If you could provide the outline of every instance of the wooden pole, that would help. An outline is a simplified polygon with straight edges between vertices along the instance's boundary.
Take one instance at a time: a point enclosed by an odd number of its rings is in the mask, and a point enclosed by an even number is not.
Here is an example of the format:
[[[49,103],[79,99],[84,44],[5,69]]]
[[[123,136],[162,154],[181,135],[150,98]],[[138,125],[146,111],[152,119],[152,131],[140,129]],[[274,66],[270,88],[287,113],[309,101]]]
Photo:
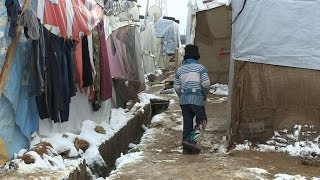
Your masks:
[[[175,51],[175,71],[176,73],[179,67],[180,56],[179,55],[179,50],[178,47]]]
[[[14,59],[16,51],[16,48],[20,38],[20,33],[23,27],[19,25],[17,25],[15,33],[15,37],[13,38],[11,43],[7,51],[4,64],[1,71],[0,76],[0,97],[1,97],[9,74],[11,65]],[[22,7],[22,12],[23,12],[30,7],[31,1],[32,0],[25,0]]]

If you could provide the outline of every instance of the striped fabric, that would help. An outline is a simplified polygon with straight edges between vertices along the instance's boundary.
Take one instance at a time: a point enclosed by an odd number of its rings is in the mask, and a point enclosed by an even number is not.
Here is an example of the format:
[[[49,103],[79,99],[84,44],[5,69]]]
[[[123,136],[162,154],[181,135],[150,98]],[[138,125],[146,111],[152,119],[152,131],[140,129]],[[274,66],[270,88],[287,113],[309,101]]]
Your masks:
[[[192,59],[188,59],[186,60],[185,60],[182,66],[177,71],[175,77],[174,88],[176,92],[180,98],[180,104],[183,105],[189,104],[201,106],[204,106],[204,102],[203,98],[208,94],[210,86],[210,81],[207,70],[203,65],[199,64],[197,60]]]

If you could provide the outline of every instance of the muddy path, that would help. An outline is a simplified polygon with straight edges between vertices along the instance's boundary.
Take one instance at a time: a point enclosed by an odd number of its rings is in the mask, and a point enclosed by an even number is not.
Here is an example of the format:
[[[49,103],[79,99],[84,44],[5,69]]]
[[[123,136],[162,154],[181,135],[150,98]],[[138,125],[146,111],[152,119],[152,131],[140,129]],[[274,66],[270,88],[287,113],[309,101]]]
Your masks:
[[[237,151],[225,152],[224,137],[226,134],[226,118],[227,98],[222,96],[210,95],[206,107],[208,119],[208,124],[203,136],[201,143],[202,151],[200,155],[183,155],[181,146],[182,130],[182,119],[177,97],[173,95],[160,95],[158,91],[160,87],[150,89],[155,95],[166,97],[172,101],[162,121],[150,125],[148,132],[142,139],[138,149],[143,152],[143,157],[138,162],[127,164],[112,173],[109,179],[152,179],[174,180],[201,179],[274,179],[275,174],[283,173],[293,175],[299,174],[310,179],[314,177],[320,177],[320,167],[306,166],[301,164],[300,159],[281,153],[267,153],[251,151]],[[249,168],[264,168],[268,173],[263,174],[255,171]]]

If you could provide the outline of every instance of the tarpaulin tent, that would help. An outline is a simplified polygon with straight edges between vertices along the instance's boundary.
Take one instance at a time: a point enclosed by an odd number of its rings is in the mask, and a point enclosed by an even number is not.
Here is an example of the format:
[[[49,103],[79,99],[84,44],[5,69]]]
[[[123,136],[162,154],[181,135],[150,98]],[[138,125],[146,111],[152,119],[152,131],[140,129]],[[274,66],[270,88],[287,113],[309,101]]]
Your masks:
[[[8,75],[8,79],[5,85],[4,91],[0,99],[0,137],[2,137],[8,150],[8,152],[11,158],[20,149],[28,147],[29,139],[32,133],[39,130],[38,129],[39,118],[34,97],[29,97],[27,82],[22,80],[25,76],[24,71],[28,62],[25,58],[27,39],[22,35],[18,44],[15,56]],[[6,8],[0,8],[0,70],[2,69],[7,50],[11,42],[11,38],[8,36],[10,23],[8,17]],[[31,9],[36,10],[36,2],[32,0]],[[0,7],[5,7],[5,0],[0,0]]]
[[[319,132],[320,126],[320,114],[319,110],[320,98],[320,82],[319,78],[320,73],[319,28],[319,14],[317,12],[320,7],[319,2],[315,0],[301,1],[280,0],[276,1],[270,0],[235,0],[232,2],[233,10],[233,24],[232,57],[230,71],[229,88],[232,89],[229,100],[228,132],[230,145],[234,142],[242,142],[246,139],[255,142],[263,143],[270,138],[271,138],[275,130],[286,129],[290,131],[293,130],[294,125],[307,125],[315,131]]]
[[[228,84],[229,69],[229,65],[231,44],[231,16],[232,12],[226,8],[226,5],[230,4],[226,1],[214,1],[205,3],[202,1],[195,1],[193,2],[189,2],[189,10],[187,30],[187,36],[188,38],[187,43],[195,44],[199,47],[200,57],[201,55],[200,61],[208,70],[211,83],[215,83]]]

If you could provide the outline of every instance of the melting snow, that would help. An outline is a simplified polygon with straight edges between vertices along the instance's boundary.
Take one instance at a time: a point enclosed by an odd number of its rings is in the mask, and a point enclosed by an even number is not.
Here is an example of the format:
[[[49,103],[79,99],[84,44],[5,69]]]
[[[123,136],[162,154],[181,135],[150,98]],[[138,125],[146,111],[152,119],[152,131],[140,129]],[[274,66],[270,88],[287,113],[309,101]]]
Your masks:
[[[136,162],[143,157],[142,154],[142,152],[133,152],[135,153],[130,153],[123,155],[122,153],[121,157],[116,160],[116,167],[119,168],[120,168],[127,164],[131,163]]]
[[[160,113],[162,114],[158,114],[153,117],[151,121],[151,124],[157,124],[162,122],[166,116],[166,113]]]
[[[82,126],[81,133],[77,135],[70,133],[51,134],[49,137],[41,137],[35,133],[31,136],[30,149],[34,148],[38,144],[42,142],[47,142],[51,144],[53,148],[49,147],[46,153],[42,157],[34,151],[28,151],[25,149],[20,150],[15,156],[16,159],[11,161],[18,165],[18,172],[34,172],[39,169],[47,171],[60,171],[58,172],[64,176],[60,178],[67,178],[70,173],[71,172],[82,164],[85,158],[87,164],[91,165],[95,163],[101,165],[105,165],[105,163],[99,152],[99,146],[103,143],[108,140],[117,132],[128,123],[129,120],[133,118],[136,111],[130,111],[120,108],[111,110],[111,118],[109,122],[104,122],[99,125],[94,122],[89,120],[83,121]],[[141,157],[142,151],[137,153],[131,153],[123,156],[117,160],[117,165],[121,167],[123,165],[135,161]],[[139,94],[140,103],[135,103],[136,110],[141,110],[146,105],[150,103],[150,99],[162,99],[154,95],[143,93]],[[75,141],[77,139],[86,141],[90,144],[88,148],[84,153],[81,149],[77,150],[75,147]],[[35,163],[31,164],[26,164],[19,158],[25,154],[28,155],[35,159]],[[102,126],[107,134],[101,134],[95,131],[96,126]],[[63,159],[60,153],[67,153],[67,157],[81,157],[74,160]],[[155,117],[154,121],[160,121],[166,114],[161,114]],[[4,170],[10,170],[9,163],[4,168]],[[153,132],[151,130],[146,129],[146,134]]]
[[[276,131],[274,132],[274,136],[264,144],[257,144],[257,146],[251,149],[263,152],[281,152],[286,153],[292,156],[311,157],[313,157],[320,156],[320,147],[318,143],[319,139],[319,137],[313,139],[301,140],[300,141],[301,136],[305,135],[305,137],[309,137],[309,133],[315,133],[313,132],[308,133],[308,131],[304,132],[302,132],[302,127],[308,128],[310,128],[306,126],[296,125],[294,127],[293,133],[288,134],[288,130],[282,130]],[[252,143],[246,140],[244,144],[237,144],[235,148],[235,150],[250,150],[252,146]]]
[[[228,85],[218,84],[213,84],[215,85],[211,85],[210,89],[210,93],[217,95],[221,95],[226,96],[228,95]]]
[[[274,178],[275,176],[275,179],[273,180],[306,180],[307,178],[303,176],[299,175],[295,175],[281,174],[275,174]]]
[[[251,172],[258,174],[268,174],[268,171],[264,169],[255,167],[253,168],[247,168],[247,170],[249,170]]]

